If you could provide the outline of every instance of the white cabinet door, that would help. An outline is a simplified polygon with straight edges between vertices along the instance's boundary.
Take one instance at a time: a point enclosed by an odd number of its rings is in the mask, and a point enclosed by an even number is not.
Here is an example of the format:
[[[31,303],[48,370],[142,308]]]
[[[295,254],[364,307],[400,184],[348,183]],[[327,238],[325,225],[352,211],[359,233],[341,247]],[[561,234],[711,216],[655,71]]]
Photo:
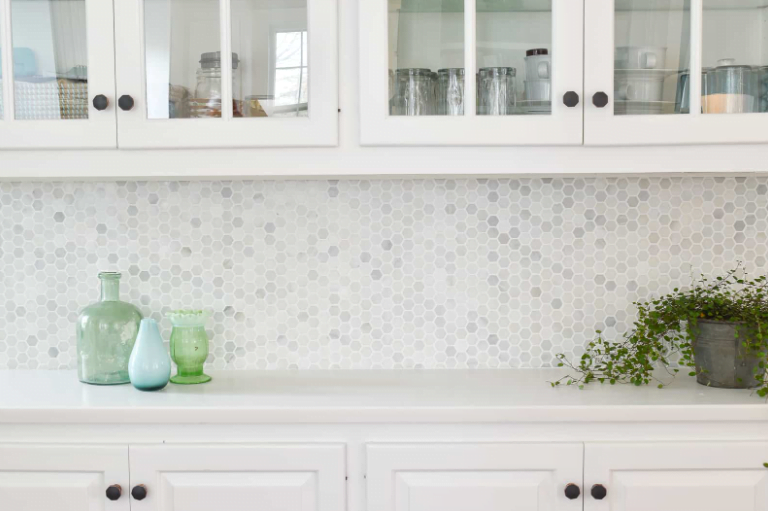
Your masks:
[[[510,511],[578,511],[582,509],[582,497],[566,498],[565,489],[570,483],[581,488],[582,474],[583,446],[579,444],[551,444],[475,443],[459,444],[447,443],[443,444],[370,444],[367,448],[367,495],[368,511]]]
[[[115,4],[116,19],[117,89],[122,102],[118,109],[119,148],[198,148],[223,147],[335,146],[338,142],[337,0],[123,0]]]
[[[743,143],[768,142],[768,62],[768,0],[674,0],[639,2],[628,0],[589,0],[585,7],[585,145],[633,145]]]
[[[116,130],[113,10],[112,2],[99,0],[0,0],[0,133],[0,149],[69,148],[116,148]]]
[[[609,444],[587,444],[585,452],[585,511],[768,511],[768,471],[762,465],[768,460],[768,443],[733,443],[703,442],[699,443]],[[590,494],[594,485],[604,488],[605,497],[599,500]]]
[[[582,145],[583,102],[582,98],[583,56],[583,0],[532,0],[523,2],[460,0],[366,0],[359,4],[361,144],[370,145]]]
[[[130,446],[131,486],[144,485],[147,496],[141,500],[132,499],[132,511],[209,511],[213,509],[232,511],[339,511],[345,508],[345,450],[343,445],[306,444],[299,445],[194,445]]]
[[[128,468],[128,448],[115,446],[90,446],[78,445],[64,446],[42,445],[0,445],[0,508],[9,511],[38,511],[45,510],[68,511],[129,511],[130,507],[127,489],[129,485]],[[107,497],[107,488],[117,484],[121,490],[118,498],[111,500]]]

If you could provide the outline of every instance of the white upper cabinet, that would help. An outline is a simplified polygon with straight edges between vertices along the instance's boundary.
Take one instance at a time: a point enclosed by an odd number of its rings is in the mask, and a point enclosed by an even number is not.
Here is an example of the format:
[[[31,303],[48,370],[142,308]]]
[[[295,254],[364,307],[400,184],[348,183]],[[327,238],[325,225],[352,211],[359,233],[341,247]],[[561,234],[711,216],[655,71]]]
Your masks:
[[[169,148],[299,146],[332,146],[338,143],[337,46],[337,0],[122,0],[115,3],[118,113],[118,143],[120,148]]]
[[[0,149],[69,148],[116,148],[116,125],[114,97],[115,85],[115,64],[112,2],[100,0],[0,0],[0,133]]]
[[[361,141],[363,145],[577,145],[582,144],[583,0],[366,0],[359,3]]]
[[[589,0],[585,8],[585,144],[590,145],[636,145],[768,142],[768,0]]]

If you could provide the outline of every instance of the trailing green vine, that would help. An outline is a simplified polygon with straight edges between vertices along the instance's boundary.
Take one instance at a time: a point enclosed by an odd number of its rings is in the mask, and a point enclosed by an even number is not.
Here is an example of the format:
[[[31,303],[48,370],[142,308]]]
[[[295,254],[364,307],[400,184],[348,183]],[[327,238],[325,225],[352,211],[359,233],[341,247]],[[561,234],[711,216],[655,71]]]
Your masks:
[[[687,291],[676,288],[672,292],[661,297],[642,302],[633,302],[639,314],[632,329],[616,342],[605,339],[601,331],[597,331],[597,337],[587,345],[585,353],[577,361],[570,361],[565,354],[558,354],[559,366],[569,368],[573,373],[551,383],[553,387],[560,385],[582,385],[597,383],[645,385],[655,383],[661,388],[667,384],[653,375],[660,364],[674,375],[684,368],[690,376],[696,376],[693,348],[698,320],[705,319],[739,323],[736,337],[743,336],[744,351],[761,359],[759,367],[755,369],[755,377],[759,384],[756,392],[762,397],[768,396],[768,381],[765,376],[768,354],[768,275],[750,279],[740,262],[736,268],[712,280],[702,276]]]

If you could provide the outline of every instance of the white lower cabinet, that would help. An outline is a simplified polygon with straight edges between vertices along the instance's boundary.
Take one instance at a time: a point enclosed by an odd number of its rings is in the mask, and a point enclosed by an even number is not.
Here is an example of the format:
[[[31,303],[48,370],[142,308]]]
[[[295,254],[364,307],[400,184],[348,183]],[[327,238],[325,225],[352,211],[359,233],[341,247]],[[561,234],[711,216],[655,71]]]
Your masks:
[[[12,445],[0,445],[0,509],[11,511],[129,511],[130,505],[126,490],[129,485],[128,462],[128,446],[69,445],[65,446],[24,444]],[[106,497],[107,489],[113,485],[111,494],[115,501]]]
[[[587,444],[585,452],[585,511],[768,511],[768,471],[762,466],[768,459],[768,443],[751,442],[737,443],[721,442],[677,443],[649,443]],[[598,497],[605,494],[602,500],[591,495],[594,485],[599,485],[595,490]]]
[[[96,445],[82,444],[61,445],[25,443],[0,444],[0,511],[209,511],[218,509],[232,511],[525,511],[768,511],[768,470],[762,466],[768,459],[768,442],[670,442],[598,443],[431,442],[350,444],[352,450],[366,451],[364,461],[350,451],[350,488],[347,483],[347,447],[345,443],[237,443]],[[347,508],[347,490],[354,492],[363,471],[366,477],[364,499],[352,498]]]
[[[132,498],[131,511],[209,511],[217,509],[231,511],[340,511],[345,509],[345,449],[343,445],[301,444],[282,444],[246,445],[221,444],[215,445],[130,446],[130,464],[132,489],[142,485],[146,494],[142,499]]]
[[[367,511],[508,511],[512,509],[516,511],[576,511],[582,509],[582,500],[578,496],[570,500],[564,493],[569,483],[581,487],[583,466],[583,445],[578,443],[558,444],[476,443],[430,444],[368,444],[367,449]]]

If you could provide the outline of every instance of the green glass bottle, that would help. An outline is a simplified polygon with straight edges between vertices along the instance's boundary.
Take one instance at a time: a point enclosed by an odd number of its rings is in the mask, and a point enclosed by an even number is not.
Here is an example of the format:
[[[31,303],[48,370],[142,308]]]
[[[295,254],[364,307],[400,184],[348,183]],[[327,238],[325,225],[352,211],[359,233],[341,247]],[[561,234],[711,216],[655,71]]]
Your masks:
[[[101,300],[83,309],[78,318],[76,327],[77,339],[78,379],[85,383],[103,385],[124,384],[129,383],[128,366],[129,360],[138,332],[142,316],[139,310],[134,305],[119,301],[119,280],[122,274],[114,272],[103,272],[98,274],[101,281]]]
[[[209,340],[205,328],[206,322],[210,316],[210,312],[201,310],[177,310],[166,314],[172,323],[173,327],[170,339],[170,348],[171,358],[177,366],[177,374],[171,377],[170,382],[178,384],[196,384],[208,382],[212,378],[203,372],[205,362],[209,353]]]

